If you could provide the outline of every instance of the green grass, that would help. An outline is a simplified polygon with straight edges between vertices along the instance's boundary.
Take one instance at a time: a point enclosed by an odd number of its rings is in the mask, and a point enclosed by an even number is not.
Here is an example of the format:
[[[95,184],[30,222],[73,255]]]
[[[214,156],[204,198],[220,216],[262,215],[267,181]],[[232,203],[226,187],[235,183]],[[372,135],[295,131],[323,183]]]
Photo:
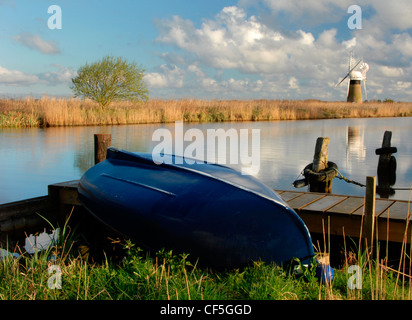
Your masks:
[[[59,228],[58,239],[50,244],[46,250],[28,254],[16,246],[14,251],[21,255],[17,258],[7,256],[0,260],[0,300],[246,300],[403,300],[412,298],[411,274],[406,274],[407,267],[411,268],[410,249],[403,245],[398,270],[388,267],[386,260],[380,257],[377,249],[373,260],[368,251],[361,251],[361,243],[349,252],[344,248],[344,266],[335,269],[335,278],[329,283],[322,283],[316,276],[316,269],[303,266],[297,261],[292,270],[258,261],[244,268],[229,270],[215,270],[199,267],[196,261],[187,254],[176,254],[171,251],[161,250],[153,254],[144,251],[129,240],[106,238],[111,248],[100,257],[85,245],[83,235],[69,224],[70,214],[63,227]],[[361,288],[352,289],[347,285],[354,273],[348,272],[349,265],[359,265],[362,275]],[[320,245],[317,249],[317,258],[322,259]]]
[[[51,246],[47,250],[30,255],[24,253],[18,258],[7,257],[0,262],[0,300],[145,300],[236,300],[240,299],[257,300],[273,299],[278,300],[312,300],[381,299],[386,300],[410,299],[411,295],[408,277],[398,277],[399,273],[382,267],[374,261],[368,261],[364,255],[359,260],[363,275],[362,289],[349,289],[347,285],[350,275],[346,266],[335,270],[335,279],[329,284],[320,283],[311,270],[305,269],[304,276],[297,277],[276,265],[256,262],[246,268],[224,271],[216,271],[199,267],[188,259],[188,255],[182,254],[177,255],[170,251],[160,251],[151,257],[129,241],[124,241],[122,248],[124,257],[117,262],[107,257],[100,263],[88,262],[82,258],[79,248],[67,239]],[[58,266],[61,271],[61,289],[51,289],[48,285],[49,278],[56,274],[47,272],[51,266]]]

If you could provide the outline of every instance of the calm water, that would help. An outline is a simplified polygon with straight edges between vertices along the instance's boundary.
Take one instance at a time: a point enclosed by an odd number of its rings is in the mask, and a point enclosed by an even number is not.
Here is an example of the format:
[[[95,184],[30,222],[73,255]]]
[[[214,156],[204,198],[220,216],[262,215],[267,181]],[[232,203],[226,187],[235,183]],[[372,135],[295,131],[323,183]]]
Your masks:
[[[344,176],[363,183],[368,175],[377,175],[378,156],[375,155],[375,149],[381,147],[382,139],[385,129],[393,132],[392,145],[397,147],[399,152],[395,154],[397,161],[397,174],[395,188],[410,188],[412,183],[412,118],[385,118],[383,119],[357,119],[298,121],[196,124],[197,125],[184,124],[185,131],[191,128],[201,129],[205,134],[208,129],[248,129],[251,138],[251,129],[260,129],[260,171],[256,177],[272,188],[305,191],[306,188],[296,189],[291,185],[306,165],[312,162],[315,144],[318,137],[329,137],[331,141],[329,147],[329,160],[335,162]],[[46,195],[48,184],[77,179],[89,168],[93,165],[93,133],[112,133],[112,146],[130,151],[149,152],[160,142],[152,142],[152,133],[159,128],[167,128],[174,132],[174,123],[165,125],[136,125],[105,127],[79,127],[36,129],[0,129],[0,204],[39,196]],[[333,183],[333,194],[364,195],[364,188],[349,184],[336,178]],[[409,200],[409,191],[396,191],[392,198]],[[239,170],[241,165],[231,165]]]

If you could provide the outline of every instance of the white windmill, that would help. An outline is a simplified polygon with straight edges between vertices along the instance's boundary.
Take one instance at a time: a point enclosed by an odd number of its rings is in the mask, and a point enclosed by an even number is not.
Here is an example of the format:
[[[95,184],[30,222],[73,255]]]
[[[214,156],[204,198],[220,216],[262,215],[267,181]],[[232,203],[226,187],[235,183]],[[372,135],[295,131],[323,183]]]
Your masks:
[[[347,75],[334,87],[338,87],[343,81],[349,77],[347,97],[347,102],[351,102],[362,103],[362,96],[361,83],[363,82],[365,94],[365,98],[367,101],[366,78],[366,74],[369,69],[369,65],[361,59],[359,61],[355,61],[351,52],[349,59],[349,66]]]

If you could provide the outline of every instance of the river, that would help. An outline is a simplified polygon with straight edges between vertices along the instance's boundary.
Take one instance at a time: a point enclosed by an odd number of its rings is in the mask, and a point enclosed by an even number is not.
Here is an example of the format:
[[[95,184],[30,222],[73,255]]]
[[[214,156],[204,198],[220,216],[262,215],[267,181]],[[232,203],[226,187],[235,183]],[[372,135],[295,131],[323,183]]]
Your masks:
[[[317,137],[330,137],[329,160],[337,164],[340,172],[347,178],[364,183],[367,176],[377,176],[378,157],[374,151],[381,147],[383,135],[386,130],[392,131],[392,146],[397,147],[398,152],[394,155],[397,161],[396,182],[391,188],[410,188],[412,183],[412,143],[409,139],[412,135],[412,118],[370,118],[364,119],[311,120],[299,121],[246,122],[226,123],[184,124],[184,131],[191,129],[200,129],[206,137],[206,129],[221,129],[228,130],[233,127],[237,132],[247,128],[250,136],[253,129],[260,129],[260,169],[256,177],[273,189],[306,191],[308,188],[296,189],[292,186],[293,181],[298,178],[303,168],[312,161]],[[0,204],[46,195],[49,184],[77,179],[89,168],[93,165],[94,157],[93,150],[94,146],[93,137],[95,133],[112,133],[112,146],[126,150],[140,152],[151,152],[159,142],[151,140],[153,133],[160,128],[169,129],[173,134],[175,127],[175,123],[167,124],[111,126],[95,126],[17,129],[7,128],[0,129]],[[334,178],[332,191],[336,194],[364,195],[365,188]],[[395,190],[389,198],[409,200],[410,192],[406,190]],[[228,165],[240,170],[242,165]]]

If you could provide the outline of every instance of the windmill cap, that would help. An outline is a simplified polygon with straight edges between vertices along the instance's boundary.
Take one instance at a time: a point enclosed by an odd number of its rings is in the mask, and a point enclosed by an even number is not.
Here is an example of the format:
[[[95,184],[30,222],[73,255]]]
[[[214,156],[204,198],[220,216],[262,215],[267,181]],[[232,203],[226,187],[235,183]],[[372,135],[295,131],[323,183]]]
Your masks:
[[[363,78],[362,73],[359,71],[352,71],[350,74],[350,79],[353,80],[362,80]]]

